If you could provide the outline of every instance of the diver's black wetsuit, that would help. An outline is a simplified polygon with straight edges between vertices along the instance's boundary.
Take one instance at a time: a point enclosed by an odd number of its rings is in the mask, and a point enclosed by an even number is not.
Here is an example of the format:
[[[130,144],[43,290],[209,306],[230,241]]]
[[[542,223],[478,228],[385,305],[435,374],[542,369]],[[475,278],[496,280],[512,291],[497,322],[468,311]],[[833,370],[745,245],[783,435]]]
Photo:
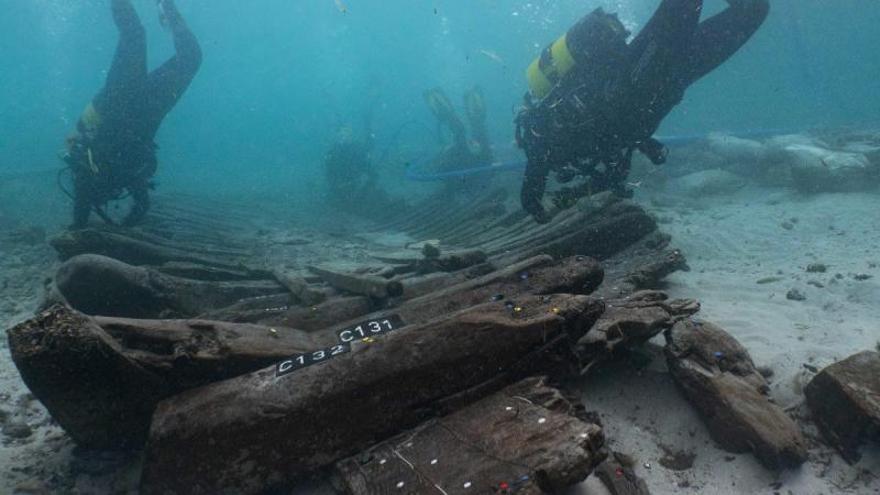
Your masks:
[[[94,98],[77,124],[77,132],[68,142],[69,152],[66,159],[74,173],[74,227],[84,227],[93,208],[103,216],[101,208],[108,201],[119,198],[125,189],[132,195],[133,207],[124,221],[132,225],[142,219],[149,207],[149,182],[157,168],[155,136],[161,122],[190,84],[200,66],[202,56],[200,46],[171,0],[159,0],[166,24],[172,32],[176,54],[152,72],[147,72],[147,52],[145,31],[130,0],[111,0],[112,15],[119,32],[119,41],[104,87]]]
[[[364,198],[377,190],[378,175],[370,158],[370,152],[372,148],[372,140],[368,138],[365,142],[351,139],[344,140],[334,143],[326,155],[324,163],[328,190],[328,198],[334,206],[342,208],[360,208],[369,198]]]
[[[528,95],[526,107],[517,118],[517,140],[527,153],[528,164],[522,190],[522,206],[540,222],[550,220],[541,203],[549,171],[565,171],[590,176],[589,186],[579,193],[609,189],[622,193],[634,150],[641,150],[656,164],[665,162],[665,148],[652,137],[663,119],[682,99],[686,88],[727,60],[753,35],[766,18],[769,9],[768,0],[728,0],[729,8],[700,23],[703,0],[663,0],[650,21],[630,43],[626,43],[626,33],[616,16],[606,14],[599,9],[589,15],[602,17],[602,23],[615,25],[608,31],[617,33],[602,54],[597,52],[590,64],[571,70],[541,102],[534,103]]]

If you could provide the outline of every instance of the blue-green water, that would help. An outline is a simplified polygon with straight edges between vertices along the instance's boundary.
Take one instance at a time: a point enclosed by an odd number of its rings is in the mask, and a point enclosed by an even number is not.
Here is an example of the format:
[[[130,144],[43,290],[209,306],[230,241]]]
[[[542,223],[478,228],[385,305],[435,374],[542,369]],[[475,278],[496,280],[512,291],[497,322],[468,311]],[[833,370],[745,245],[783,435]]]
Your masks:
[[[543,47],[596,5],[619,13],[627,27],[636,32],[656,7],[656,0],[607,1],[541,0],[534,1],[320,0],[298,1],[180,0],[180,9],[203,45],[204,65],[186,95],[165,121],[158,136],[160,168],[157,179],[164,190],[285,193],[294,201],[322,187],[321,161],[339,126],[349,122],[357,129],[367,108],[374,107],[378,149],[393,148],[386,163],[378,164],[386,184],[405,195],[402,161],[428,158],[438,151],[434,123],[421,95],[427,87],[442,86],[457,105],[464,88],[477,84],[486,89],[490,132],[495,148],[512,149],[514,112],[526,89],[524,69]],[[661,134],[698,133],[716,130],[793,129],[855,125],[878,120],[880,99],[876,90],[880,64],[873,52],[880,43],[880,4],[869,0],[775,0],[767,23],[733,59],[690,89],[684,102],[665,121]],[[0,175],[62,166],[56,155],[84,106],[101,86],[117,40],[106,0],[0,0]],[[153,1],[135,1],[147,30],[151,67],[172,54],[170,36],[159,26]],[[51,175],[34,176],[35,186],[50,185],[28,203],[64,202]],[[707,13],[724,7],[722,1],[707,1]]]
[[[391,311],[420,294],[463,280],[461,292],[489,265],[464,268],[449,278],[431,272],[438,249],[484,248],[494,270],[546,250],[596,255],[606,240],[625,239],[637,223],[613,218],[594,238],[609,195],[597,195],[563,209],[555,224],[537,225],[521,214],[519,187],[524,157],[514,142],[515,118],[527,89],[526,66],[576,21],[597,7],[616,13],[632,33],[640,31],[661,0],[176,0],[184,18],[201,44],[204,60],[195,80],[159,128],[154,221],[122,234],[174,249],[161,274],[236,280],[253,262],[258,294],[219,311],[200,293],[150,287],[149,295],[194,300],[187,313],[165,306],[144,317],[258,318],[273,339],[290,328],[321,332],[356,316]],[[679,493],[687,484],[694,493],[772,493],[784,482],[787,493],[837,493],[845,485],[875,489],[880,457],[876,444],[864,464],[850,467],[819,442],[803,399],[803,385],[813,372],[857,351],[879,348],[876,329],[880,316],[880,221],[876,216],[880,169],[880,57],[879,0],[771,0],[771,15],[753,38],[727,62],[691,87],[657,132],[663,138],[705,136],[720,130],[769,140],[718,137],[675,148],[663,168],[638,158],[625,185],[660,228],[687,257],[691,268],[656,284],[673,298],[698,298],[704,306],[698,317],[717,322],[739,339],[771,379],[769,395],[810,434],[810,459],[801,470],[779,473],[761,468],[751,457],[719,451],[693,411],[677,394],[657,348],[650,345],[620,365],[626,369],[647,357],[653,364],[633,372],[593,375],[581,382],[588,406],[603,418],[611,447],[631,455],[654,493]],[[71,222],[71,178],[60,155],[84,108],[104,84],[118,38],[108,0],[0,0],[0,329],[31,318],[43,298],[62,297],[57,279],[73,278],[57,259],[80,233],[66,230]],[[30,490],[77,486],[80,493],[105,493],[109,485],[135,487],[139,473],[110,459],[96,469],[32,397],[10,359],[10,345],[0,342],[0,495],[19,483]],[[504,174],[443,182],[420,182],[407,175],[444,173],[437,158],[451,138],[441,131],[422,94],[441,87],[464,117],[463,95],[477,85],[486,97],[489,142]],[[370,154],[378,181],[344,201],[328,201],[327,156],[347,127],[362,140],[369,115],[375,145]],[[114,274],[87,274],[70,289],[124,317],[147,296],[116,289]],[[595,297],[626,293],[617,283],[631,284],[630,257],[665,248],[666,237],[653,232],[606,263],[605,287]],[[401,300],[341,284],[311,266],[338,261],[340,269],[406,283]],[[132,0],[147,31],[150,69],[158,66],[175,53],[170,34],[158,20],[155,0]],[[698,456],[693,471],[667,470],[661,459],[671,456],[667,443]],[[483,203],[445,201],[460,190],[486,192]],[[705,18],[726,7],[725,0],[705,0]],[[490,301],[518,314],[520,310],[493,290]],[[140,253],[118,249],[109,254],[146,264]],[[846,128],[850,134],[773,135]],[[548,205],[564,185],[553,183],[543,198]],[[190,254],[206,271],[186,272]],[[516,269],[517,283],[540,279]],[[435,191],[440,201],[417,203]],[[322,493],[305,486],[300,493]]]

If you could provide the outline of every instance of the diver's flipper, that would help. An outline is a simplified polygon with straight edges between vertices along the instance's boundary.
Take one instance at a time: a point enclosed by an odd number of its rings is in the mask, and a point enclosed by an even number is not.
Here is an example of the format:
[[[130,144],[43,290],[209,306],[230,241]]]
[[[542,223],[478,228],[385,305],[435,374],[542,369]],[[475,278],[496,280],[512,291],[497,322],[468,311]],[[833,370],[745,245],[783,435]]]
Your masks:
[[[424,97],[432,112],[440,123],[447,126],[453,135],[453,139],[458,146],[466,146],[465,127],[456,112],[451,102],[444,92],[439,88],[434,88],[424,92]]]
[[[486,109],[482,89],[478,86],[476,86],[464,93],[464,100],[465,108],[468,118],[472,125],[481,125],[486,120]]]
[[[441,88],[433,88],[424,92],[424,97],[433,114],[441,121],[448,123],[451,118],[455,118],[455,111],[451,102]]]
[[[179,26],[183,25],[183,18],[173,1],[174,0],[157,0],[157,5],[160,24],[167,29],[173,29]]]

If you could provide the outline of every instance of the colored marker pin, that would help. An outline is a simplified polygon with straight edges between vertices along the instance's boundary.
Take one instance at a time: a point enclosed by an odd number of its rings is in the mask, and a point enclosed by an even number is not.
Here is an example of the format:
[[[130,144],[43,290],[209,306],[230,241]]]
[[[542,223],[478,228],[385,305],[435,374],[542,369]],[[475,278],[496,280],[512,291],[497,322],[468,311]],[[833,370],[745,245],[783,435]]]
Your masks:
[[[714,353],[714,357],[717,359],[721,359],[724,357],[724,353],[719,351],[717,351]]]

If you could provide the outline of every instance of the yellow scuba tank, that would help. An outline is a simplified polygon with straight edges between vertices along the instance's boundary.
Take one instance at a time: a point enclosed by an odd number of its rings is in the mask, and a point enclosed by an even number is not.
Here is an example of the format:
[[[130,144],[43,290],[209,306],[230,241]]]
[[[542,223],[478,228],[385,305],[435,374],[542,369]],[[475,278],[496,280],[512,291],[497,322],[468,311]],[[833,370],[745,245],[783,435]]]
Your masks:
[[[86,107],[82,113],[79,121],[80,131],[88,135],[88,137],[93,137],[98,130],[102,122],[102,118],[91,101]]]
[[[531,63],[526,72],[527,81],[532,95],[538,99],[543,99],[575,67],[588,65],[599,57],[613,57],[621,55],[626,46],[626,39],[629,34],[616,15],[606,13],[599,7],[583,18],[558,39],[543,50],[540,56]]]

